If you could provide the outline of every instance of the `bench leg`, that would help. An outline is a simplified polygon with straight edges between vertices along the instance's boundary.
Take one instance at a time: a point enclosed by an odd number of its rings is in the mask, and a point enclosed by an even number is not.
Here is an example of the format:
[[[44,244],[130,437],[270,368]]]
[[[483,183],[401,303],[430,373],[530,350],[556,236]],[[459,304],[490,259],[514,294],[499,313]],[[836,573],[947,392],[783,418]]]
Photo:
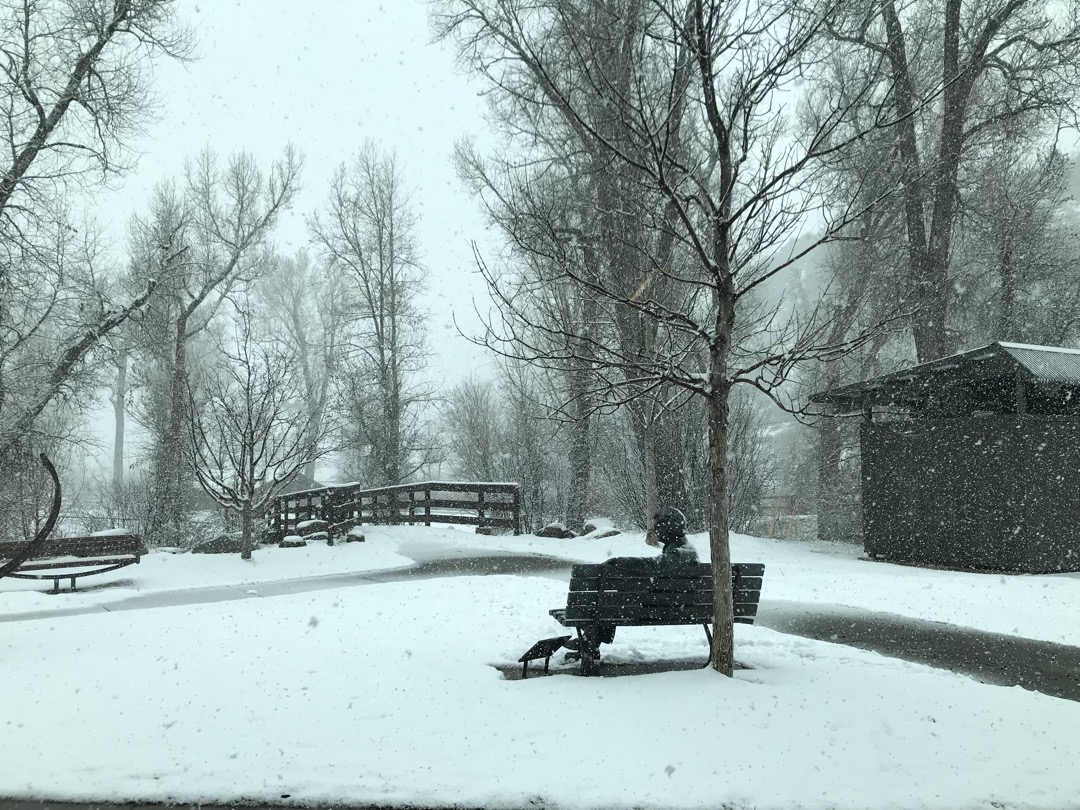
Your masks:
[[[704,668],[708,668],[711,662],[713,641],[711,633],[707,624],[703,624],[702,626],[705,632],[707,638],[709,649],[709,657],[703,667]]]
[[[584,676],[596,675],[599,667],[599,643],[596,639],[594,632],[583,632],[579,626],[577,630],[580,643],[580,674]]]

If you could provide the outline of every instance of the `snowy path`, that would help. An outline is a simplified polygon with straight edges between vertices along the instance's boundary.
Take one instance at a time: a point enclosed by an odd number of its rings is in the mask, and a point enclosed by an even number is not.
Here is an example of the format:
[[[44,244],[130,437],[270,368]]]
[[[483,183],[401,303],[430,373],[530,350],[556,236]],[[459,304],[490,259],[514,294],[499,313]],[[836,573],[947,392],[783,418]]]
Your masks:
[[[779,632],[850,646],[963,674],[987,684],[1022,687],[1056,697],[1080,702],[1080,648],[973,629],[940,622],[923,621],[893,614],[818,603],[763,599],[757,624]],[[102,605],[0,615],[0,622],[25,621],[65,616],[192,605],[299,594],[323,590],[442,577],[512,574],[523,575],[545,574],[567,581],[570,567],[565,559],[533,554],[486,554],[428,559],[409,566],[376,571],[293,578],[251,584],[206,587],[153,592]],[[620,674],[638,674],[655,670],[655,662],[638,666],[618,664]]]
[[[757,624],[776,631],[859,648],[968,675],[983,683],[1005,686],[1018,686],[1054,696],[1080,702],[1080,647],[975,630],[945,623],[924,621],[882,612],[872,612],[822,604],[763,600]]]
[[[434,578],[474,575],[557,573],[557,579],[569,580],[569,564],[563,559],[538,555],[508,554],[487,554],[478,556],[433,559],[402,567],[372,571],[279,579],[255,583],[161,590],[96,605],[83,605],[78,607],[7,613],[0,614],[0,623],[122,611],[205,604],[263,597],[285,596],[330,589]],[[117,586],[122,583],[112,582],[103,586],[80,588],[80,594]],[[65,593],[54,595],[63,599]]]

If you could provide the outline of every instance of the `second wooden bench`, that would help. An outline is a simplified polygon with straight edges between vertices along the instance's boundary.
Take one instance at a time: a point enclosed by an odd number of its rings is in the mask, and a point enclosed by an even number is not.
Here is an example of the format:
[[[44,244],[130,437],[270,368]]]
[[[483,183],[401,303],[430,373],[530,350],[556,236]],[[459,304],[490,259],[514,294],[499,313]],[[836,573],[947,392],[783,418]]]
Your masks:
[[[22,564],[7,576],[23,579],[53,580],[53,592],[59,592],[59,580],[70,580],[70,590],[75,590],[77,578],[103,573],[137,563],[147,551],[139,535],[123,532],[104,532],[91,535],[49,538],[33,557]],[[11,542],[0,542],[0,559],[14,557],[24,544]]]

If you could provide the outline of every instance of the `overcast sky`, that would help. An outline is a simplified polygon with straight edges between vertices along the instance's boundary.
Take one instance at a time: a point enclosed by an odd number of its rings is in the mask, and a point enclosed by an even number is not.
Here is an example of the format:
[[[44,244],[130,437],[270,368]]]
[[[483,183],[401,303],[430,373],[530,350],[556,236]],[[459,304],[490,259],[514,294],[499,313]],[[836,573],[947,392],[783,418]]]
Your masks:
[[[425,304],[431,315],[429,339],[435,353],[434,376],[451,384],[485,357],[456,334],[451,313],[456,311],[463,328],[477,328],[470,301],[475,296],[486,309],[486,293],[475,269],[469,241],[484,241],[484,223],[476,203],[465,193],[454,172],[450,157],[456,139],[483,133],[482,87],[458,71],[450,47],[432,43],[425,5],[417,0],[307,0],[188,0],[180,3],[181,15],[197,36],[196,58],[188,64],[159,63],[153,83],[160,102],[156,121],[149,126],[137,169],[116,191],[102,195],[114,223],[125,223],[133,212],[144,210],[154,184],[182,173],[184,161],[209,144],[222,156],[239,149],[251,150],[266,165],[291,142],[304,154],[303,189],[294,208],[283,221],[275,240],[288,253],[307,243],[304,218],[325,201],[332,172],[370,137],[385,150],[396,149],[408,185],[413,188],[422,253],[431,278]]]

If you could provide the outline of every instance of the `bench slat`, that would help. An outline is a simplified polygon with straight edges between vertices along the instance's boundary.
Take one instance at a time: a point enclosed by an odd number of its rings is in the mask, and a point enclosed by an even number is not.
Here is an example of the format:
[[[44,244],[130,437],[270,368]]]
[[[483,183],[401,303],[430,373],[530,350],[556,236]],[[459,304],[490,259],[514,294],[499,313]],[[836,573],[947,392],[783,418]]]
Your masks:
[[[765,569],[765,563],[733,563],[732,566],[733,575],[743,577],[763,577]]]
[[[568,595],[567,606],[586,606],[595,605],[612,607],[623,606],[638,606],[647,605],[663,607],[673,607],[696,604],[712,606],[712,593],[702,591],[691,593],[620,591],[606,591],[599,593],[572,593]]]
[[[146,552],[141,540],[137,535],[106,535],[98,537],[78,537],[49,539],[32,559],[48,559],[56,557],[97,557],[121,554],[142,554]],[[26,544],[4,540],[0,545],[0,559],[13,557]]]
[[[633,606],[676,607],[686,605],[702,605],[711,609],[713,605],[713,596],[711,592],[702,592],[691,594],[653,593],[606,592],[600,593],[584,593],[568,594],[567,607],[587,607],[599,605],[608,607]],[[735,592],[733,596],[733,604],[758,604],[758,592]]]
[[[655,593],[670,594],[678,603],[678,598],[691,598],[699,594],[713,594],[713,581],[706,582],[698,588],[681,588],[677,585],[662,580],[653,583],[645,582],[632,582],[628,580],[622,580],[614,583],[604,581],[604,593]],[[761,590],[761,577],[753,577],[739,580],[732,590],[737,600],[741,594],[744,598],[754,598]],[[592,598],[599,586],[599,581],[591,589],[571,588],[569,593],[585,599]]]
[[[688,605],[682,608],[647,606],[567,606],[560,622],[566,625],[582,625],[599,623],[631,626],[637,624],[711,624],[713,620],[713,605]],[[733,616],[752,621],[757,616],[758,604],[744,603],[733,605]]]
[[[123,557],[103,557],[72,559],[52,559],[45,561],[25,563],[19,567],[17,571],[55,570],[103,565],[110,565],[131,562],[131,556]]]
[[[680,578],[705,578],[711,580],[712,570],[710,563],[693,563],[659,569],[654,572],[648,568],[649,562],[656,558],[641,558],[643,562],[643,570],[623,573],[613,570],[612,566],[604,564],[575,564],[572,568],[571,583],[578,579],[595,578],[602,575],[608,578],[632,578],[654,576],[662,570],[665,578],[676,576]],[[761,563],[733,563],[731,566],[733,578],[763,577],[765,565]]]
[[[607,618],[567,619],[567,626],[582,627],[600,624],[613,625],[617,627],[664,626],[694,626],[711,625],[712,621],[711,616],[690,616],[678,618],[673,618],[665,614],[648,617],[638,617],[614,616]]]
[[[711,589],[711,577],[661,577],[653,576],[615,576],[576,578],[572,579],[569,590],[573,592],[595,592],[602,582],[606,590],[645,590],[650,589],[679,592],[690,592]]]

